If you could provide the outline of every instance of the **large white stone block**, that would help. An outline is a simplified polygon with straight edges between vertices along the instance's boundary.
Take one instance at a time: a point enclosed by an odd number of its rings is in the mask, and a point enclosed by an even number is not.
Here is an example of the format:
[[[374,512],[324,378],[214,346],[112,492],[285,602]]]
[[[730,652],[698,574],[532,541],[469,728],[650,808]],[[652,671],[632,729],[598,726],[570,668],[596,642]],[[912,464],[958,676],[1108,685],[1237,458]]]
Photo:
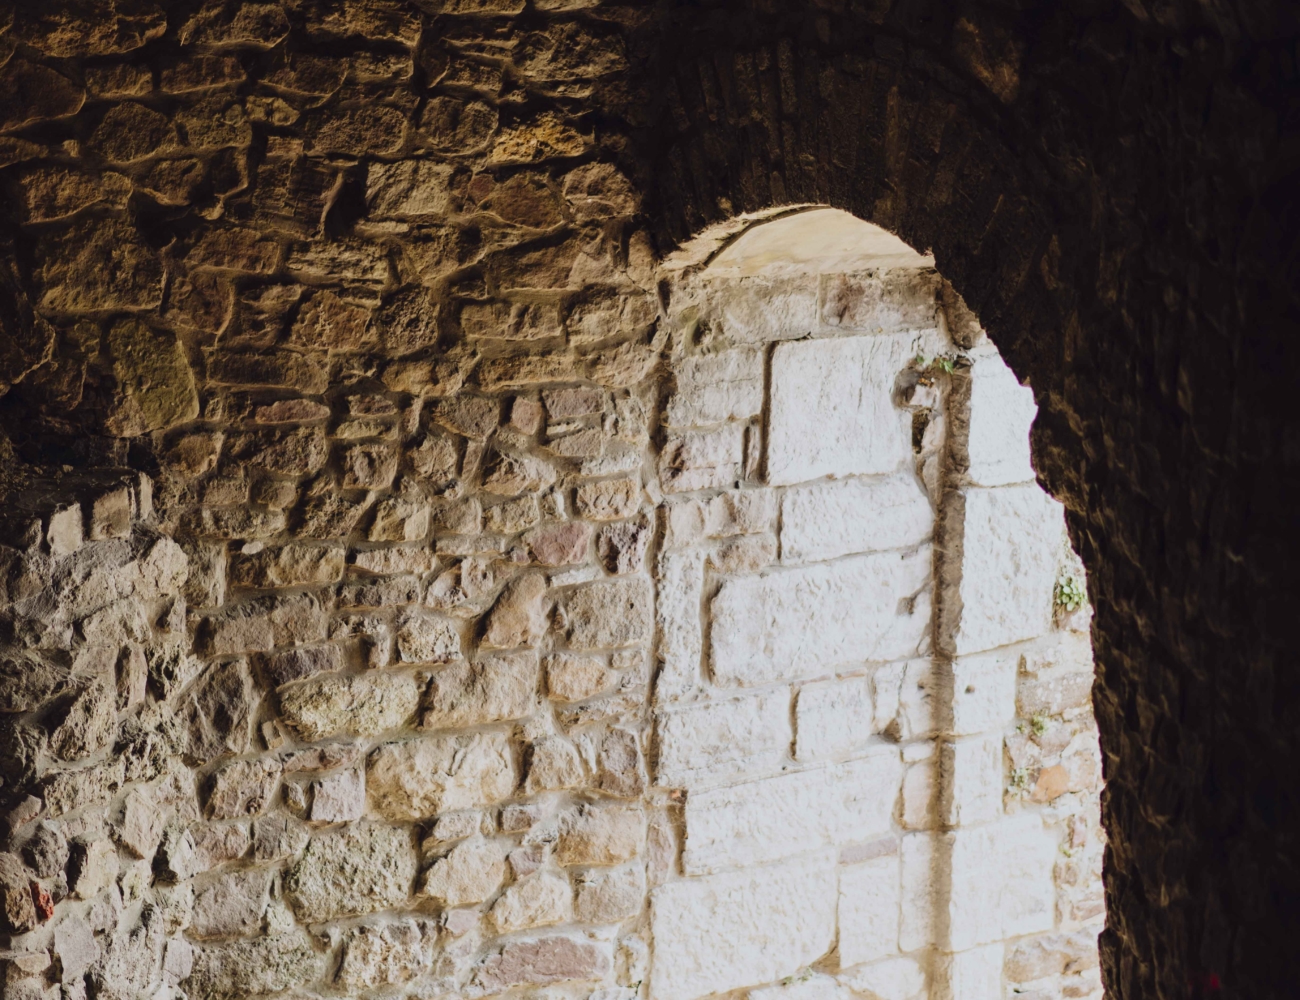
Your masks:
[[[719,280],[708,285],[721,302],[720,315],[722,329],[730,341],[739,344],[754,344],[801,337],[813,332],[817,323],[817,289],[815,280],[803,273],[792,276],[770,276],[758,275]]]
[[[675,367],[676,391],[669,399],[667,407],[667,425],[674,427],[697,427],[733,420],[744,420],[762,411],[764,385],[762,352],[757,349],[740,349],[713,354],[697,355],[685,358]]]
[[[962,611],[955,638],[957,654],[988,650],[1038,636],[1050,631],[1057,564],[1064,531],[1063,507],[1034,484],[993,489],[973,489],[965,491],[964,543],[960,592]]]
[[[941,975],[946,979],[946,992],[940,991],[945,1000],[992,1000],[1003,995],[1002,971],[1003,967],[1004,949],[1001,942],[945,956]]]
[[[774,865],[699,878],[681,879],[661,886],[651,895],[651,927],[656,958],[651,975],[649,995],[653,1000],[691,1000],[714,993],[772,982],[793,974],[820,957],[831,947],[834,935],[837,892],[833,850]]]
[[[1024,814],[982,826],[958,830],[951,834],[951,887],[949,903],[949,945],[955,952],[1028,933],[1046,930],[1053,926],[1055,911],[1054,865],[1058,851],[1058,837],[1044,827],[1038,814]]]
[[[662,665],[655,682],[655,700],[661,704],[681,699],[699,686],[703,646],[703,625],[701,615],[705,553],[698,551],[673,552],[665,551],[659,555],[656,611],[659,629],[658,656]]]
[[[771,572],[761,577],[736,579],[726,582],[712,602],[712,666],[715,680],[721,684],[752,685],[822,676],[843,664],[900,659],[918,654],[927,635],[930,621],[930,545],[912,551],[856,556],[825,565]]]
[[[788,752],[792,737],[790,721],[790,696],[787,688],[723,700],[686,705],[679,708],[661,710],[655,714],[658,751],[656,780],[659,785],[670,787],[692,787],[745,774],[772,772],[779,769]]]
[[[879,858],[862,864],[840,868],[838,926],[840,965],[847,967],[891,956],[898,952],[901,895],[900,860],[897,854]]]
[[[791,979],[787,979],[778,984],[748,991],[748,1000],[855,1000],[851,991],[829,976],[818,973],[802,973]]]
[[[874,731],[874,709],[870,677],[860,676],[847,679],[811,683],[800,688],[796,699],[795,757],[802,762],[844,754],[860,749],[868,743]]]
[[[920,1000],[925,996],[926,976],[921,961],[912,957],[898,957],[874,963],[856,970],[850,975],[840,976],[855,992],[869,1000]],[[987,1000],[997,1000],[994,995]]]
[[[1030,429],[1037,412],[1032,390],[1019,384],[1014,374],[990,343],[973,353],[973,362],[970,373],[971,387],[969,434],[969,478],[975,484],[989,487],[1034,481],[1035,477],[1030,458]]]
[[[939,868],[942,853],[936,836],[928,831],[904,835],[900,842],[901,880],[901,894],[899,948],[904,954],[933,944],[936,909],[942,884],[946,876]]]
[[[960,740],[946,745],[944,749],[945,768],[950,780],[946,820],[949,826],[963,826],[995,820],[1001,815],[1003,782],[1002,749],[1002,733],[993,733]]]
[[[953,716],[951,730],[955,735],[968,735],[1004,728],[1016,718],[1016,691],[1019,655],[1013,652],[997,652],[956,658],[952,663],[953,677]]]
[[[689,794],[685,810],[686,843],[683,853],[683,869],[689,874],[707,873],[728,867],[759,864],[823,847],[866,838],[888,831],[899,789],[901,762],[897,748],[881,747],[860,760]]]
[[[913,338],[907,335],[879,335],[875,336],[811,340],[779,345],[773,354],[767,463],[768,483],[786,486],[819,478],[891,472],[911,457],[911,414],[893,405],[892,394],[895,378],[913,354]]]
[[[918,544],[929,538],[935,516],[920,482],[908,472],[881,480],[852,479],[840,482],[825,482],[787,490],[782,503],[781,556],[783,563],[794,564],[832,559],[851,554],[880,551]]]

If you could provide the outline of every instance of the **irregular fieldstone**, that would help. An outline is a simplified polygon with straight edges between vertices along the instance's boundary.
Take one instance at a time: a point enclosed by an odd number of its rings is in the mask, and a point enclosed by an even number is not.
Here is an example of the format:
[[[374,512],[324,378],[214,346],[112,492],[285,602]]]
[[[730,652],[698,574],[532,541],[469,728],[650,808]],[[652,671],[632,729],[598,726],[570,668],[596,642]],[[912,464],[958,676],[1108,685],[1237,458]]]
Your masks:
[[[565,981],[602,979],[611,967],[608,945],[583,939],[555,935],[532,940],[510,941],[484,961],[474,975],[473,984],[488,994],[519,986],[540,985]]]
[[[523,541],[528,547],[534,559],[543,566],[559,566],[580,564],[586,562],[592,533],[591,525],[579,522],[569,522],[558,525],[535,528],[524,535]]]
[[[645,555],[651,535],[651,529],[648,521],[629,521],[616,524],[603,526],[600,530],[597,542],[597,551],[601,561],[608,572],[618,575],[640,573],[645,567]]]
[[[472,665],[464,662],[453,664],[434,674],[425,697],[420,727],[427,729],[457,728],[526,717],[537,703],[538,664],[534,653],[521,653],[512,655],[482,656]]]
[[[364,772],[359,769],[353,768],[338,773],[329,777],[313,782],[309,818],[314,823],[326,823],[349,822],[360,819],[364,815],[366,801]]]
[[[268,894],[272,873],[266,869],[250,869],[210,877],[197,887],[189,933],[200,938],[213,938],[249,935],[259,930],[268,901]]]
[[[41,307],[56,312],[95,312],[112,309],[149,309],[161,304],[163,271],[156,253],[141,240],[135,228],[124,222],[113,220],[97,220],[78,224],[41,246]]]
[[[546,631],[545,598],[547,588],[545,577],[540,573],[527,573],[513,581],[505,588],[490,612],[483,640],[485,646],[499,648],[513,648],[537,643]]]
[[[6,94],[3,111],[0,111],[0,129],[5,130],[42,119],[60,117],[74,113],[81,108],[85,98],[84,89],[67,77],[47,67],[18,58],[12,58],[0,73],[0,90]]]
[[[268,685],[273,688],[320,673],[338,671],[343,665],[342,647],[336,645],[300,646],[266,653],[257,658],[258,671]]]
[[[552,466],[540,459],[528,455],[521,456],[502,453],[488,466],[483,479],[483,488],[488,492],[502,496],[513,497],[525,493],[536,493],[555,483],[556,473]]]
[[[183,348],[174,335],[156,332],[134,318],[116,322],[110,329],[107,340],[114,362],[113,370],[117,385],[113,406],[106,420],[106,427],[115,436],[132,437],[194,419],[200,412],[196,384]]]
[[[32,655],[22,656],[6,655],[0,659],[0,712],[11,713],[31,712],[58,694],[68,682],[70,672],[67,667]]]
[[[416,853],[408,830],[369,824],[356,824],[336,832],[318,835],[311,842],[301,860],[288,871],[284,884],[285,896],[301,920],[310,923],[373,912],[398,905],[409,895],[416,870]]]
[[[362,675],[323,674],[282,687],[278,692],[281,719],[299,738],[308,742],[343,733],[355,735],[376,735],[402,726],[415,712],[419,702],[420,690],[413,675],[395,673]]]
[[[234,585],[262,589],[310,584],[333,583],[342,576],[345,563],[345,549],[340,545],[291,543],[275,548],[267,548],[253,554],[238,554],[231,559],[229,574],[230,580]]]
[[[641,490],[639,481],[635,478],[622,478],[581,484],[576,492],[577,506],[581,515],[594,520],[615,520],[630,517],[636,513],[640,505]]]
[[[406,982],[431,970],[435,957],[438,932],[436,921],[426,919],[405,919],[376,927],[359,927],[349,931],[344,938],[340,963],[336,978],[337,985],[347,990],[371,989]]]
[[[603,660],[594,656],[566,653],[556,653],[546,658],[547,688],[551,699],[567,702],[581,701],[599,694],[611,687],[617,675],[607,667]]]
[[[87,840],[74,840],[71,845],[68,876],[70,890],[75,896],[84,900],[92,899],[114,882],[118,873],[118,856],[116,848],[106,837]]]
[[[575,649],[628,646],[648,642],[653,632],[653,597],[650,585],[645,579],[630,578],[589,584],[574,590],[565,604],[569,643]]]
[[[450,907],[480,903],[494,896],[505,876],[504,852],[500,845],[479,836],[474,836],[455,847],[445,856],[434,863],[423,880],[420,891]]]
[[[644,838],[644,816],[640,808],[583,805],[561,816],[555,848],[555,859],[562,865],[611,865],[620,864],[636,856]]]
[[[166,815],[152,795],[134,788],[125,799],[121,818],[114,831],[118,840],[132,855],[147,860],[152,859],[163,837]]]
[[[367,788],[372,808],[394,822],[427,818],[447,811],[492,804],[506,798],[513,792],[516,782],[515,764],[507,737],[500,733],[477,733],[458,736],[432,737],[382,745],[371,754],[367,768]]]
[[[460,638],[452,622],[442,618],[420,613],[410,613],[399,621],[396,640],[402,662],[435,664],[449,662],[461,656]]]
[[[50,751],[64,760],[79,760],[93,755],[110,743],[117,732],[116,694],[104,679],[98,678],[86,684],[68,708],[63,720],[50,735]]]
[[[508,888],[492,907],[491,918],[499,932],[504,933],[567,922],[573,918],[572,892],[567,878],[554,872],[542,870],[526,876]]]
[[[538,737],[528,746],[525,790],[528,794],[579,787],[587,775],[580,754],[570,742],[562,737],[548,734]]]
[[[645,869],[640,865],[631,865],[606,872],[587,872],[578,878],[574,913],[579,922],[589,924],[610,924],[633,917],[641,910],[646,890]]]
[[[644,792],[646,784],[641,762],[641,755],[636,735],[626,730],[614,728],[605,733],[599,742],[597,753],[597,787],[605,793],[622,798],[636,798]]]
[[[38,824],[34,834],[23,847],[23,857],[26,862],[40,878],[49,879],[63,873],[67,866],[70,854],[69,844],[59,824],[46,821]]]
[[[291,816],[271,815],[253,820],[252,827],[253,855],[256,861],[277,861],[300,854],[306,847],[310,839],[310,831],[303,823]]]
[[[7,933],[22,934],[36,927],[38,923],[38,916],[32,893],[33,874],[16,855],[0,852],[0,929]]]
[[[316,952],[307,933],[298,928],[284,933],[223,944],[201,946],[194,950],[192,971],[182,984],[189,996],[209,1000],[232,1000],[236,998],[282,991],[318,979],[325,963],[324,956]]]
[[[254,688],[247,661],[241,660],[211,665],[187,694],[183,709],[189,732],[186,753],[193,760],[204,763],[225,753],[239,754],[248,750],[251,741],[250,726],[254,700]]]
[[[259,814],[270,804],[279,780],[281,769],[279,761],[267,758],[249,760],[238,760],[223,767],[211,775],[207,805],[211,818],[220,820],[237,818]]]

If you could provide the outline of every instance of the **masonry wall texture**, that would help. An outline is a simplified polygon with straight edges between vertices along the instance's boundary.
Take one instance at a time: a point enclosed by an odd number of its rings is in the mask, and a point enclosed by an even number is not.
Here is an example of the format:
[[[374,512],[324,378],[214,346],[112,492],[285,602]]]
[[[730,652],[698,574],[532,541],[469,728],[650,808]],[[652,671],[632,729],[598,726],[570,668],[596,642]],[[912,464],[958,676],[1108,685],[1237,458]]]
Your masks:
[[[1289,996],[1297,881],[1289,511],[1299,435],[1290,398],[1296,347],[1296,15],[1286,4],[1173,2],[608,4],[583,0],[450,0],[420,4],[22,4],[1,15],[0,165],[6,191],[0,353],[6,488],[3,776],[11,847],[2,867],[7,928],[42,944],[7,961],[5,989],[21,997],[90,979],[96,996],[266,994],[328,980],[344,991],[453,980],[485,994],[576,979],[645,982],[645,939],[517,928],[569,926],[556,871],[581,872],[571,914],[585,924],[612,920],[639,891],[628,864],[671,869],[683,807],[657,781],[663,748],[636,726],[650,695],[688,689],[705,640],[658,617],[698,601],[702,553],[658,543],[758,515],[725,501],[698,513],[702,526],[647,521],[651,470],[666,494],[727,490],[782,457],[789,490],[827,460],[755,433],[756,357],[665,373],[671,298],[656,261],[708,225],[785,204],[831,203],[934,251],[953,340],[973,350],[971,309],[1038,402],[1033,468],[1066,509],[1071,539],[1089,569],[1108,836],[1103,976],[1115,997]],[[1027,620],[966,618],[962,579],[940,581],[940,660],[976,672],[994,635],[1031,639]],[[734,657],[708,676],[753,706],[736,732],[760,733],[780,715],[764,688],[809,677],[797,657]],[[991,495],[954,505],[940,527],[1034,515],[1037,493],[976,448],[968,475]],[[1004,947],[950,922],[942,981],[980,996]],[[782,316],[738,306],[722,323],[739,349],[799,328],[810,296],[787,295]],[[795,572],[815,588],[827,557],[874,581],[908,576],[868,555],[827,556],[843,539],[807,538]],[[939,751],[954,775],[979,764],[996,711],[976,703]],[[785,987],[907,996],[923,986],[899,959],[868,977]],[[1078,701],[1078,681],[1043,668],[1018,711],[1049,715]],[[582,787],[600,798],[549,817],[500,799]],[[663,409],[667,376],[730,388],[722,397]],[[774,885],[826,879],[799,860],[771,862]],[[739,742],[727,736],[717,754],[677,759],[682,788]],[[810,915],[789,947],[813,962],[822,926]],[[769,551],[740,537],[718,557],[743,568]],[[855,440],[853,473],[874,474],[889,454]],[[791,379],[815,363],[801,343],[779,344]],[[942,936],[900,927],[903,952]],[[902,837],[902,865],[937,848]],[[1025,970],[1066,964],[1046,945]],[[449,915],[495,898],[482,922]],[[978,861],[986,843],[957,835],[959,849]],[[414,894],[430,904],[375,918]],[[969,554],[996,571],[999,548]],[[1002,936],[1025,930],[1009,908]],[[559,707],[532,715],[543,690]]]

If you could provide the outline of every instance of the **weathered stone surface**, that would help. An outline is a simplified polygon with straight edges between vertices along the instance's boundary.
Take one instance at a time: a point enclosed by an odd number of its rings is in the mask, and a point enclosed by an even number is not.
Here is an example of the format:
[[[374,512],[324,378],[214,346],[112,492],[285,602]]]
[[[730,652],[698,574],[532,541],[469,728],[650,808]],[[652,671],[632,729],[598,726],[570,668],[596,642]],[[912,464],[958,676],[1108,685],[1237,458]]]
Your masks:
[[[600,693],[612,685],[616,677],[599,657],[575,654],[558,653],[546,658],[546,672],[548,693],[552,699],[569,702],[580,701]]]
[[[856,992],[872,1000],[913,1000],[924,995],[926,975],[921,963],[914,957],[899,957],[875,963],[857,970],[850,976],[844,977],[849,986]]]
[[[510,655],[482,656],[473,665],[463,662],[446,667],[434,674],[426,693],[420,727],[427,729],[457,728],[526,717],[536,707],[539,670],[535,654],[520,653]]]
[[[257,658],[259,672],[271,688],[276,688],[284,684],[320,673],[336,671],[343,666],[342,649],[336,645],[303,646],[271,652]]]
[[[547,588],[545,578],[541,573],[527,573],[508,584],[488,616],[483,642],[485,646],[506,649],[537,644],[546,630],[545,597]]]
[[[744,427],[739,424],[729,424],[715,430],[682,432],[669,437],[660,456],[659,473],[661,484],[666,492],[686,492],[706,489],[734,487],[740,476],[743,459]]]
[[[403,662],[411,663],[436,664],[449,662],[457,658],[461,651],[460,638],[453,624],[445,619],[430,615],[412,613],[401,618],[396,637],[397,649]]]
[[[539,527],[525,534],[523,540],[537,562],[544,566],[561,566],[578,564],[586,561],[593,531],[589,524],[572,522],[554,526]]]
[[[572,892],[567,878],[554,872],[542,870],[526,876],[509,887],[499,898],[491,909],[491,918],[498,931],[504,933],[568,922],[573,918]]]
[[[1057,857],[1057,839],[1036,814],[1022,814],[993,824],[955,831],[950,835],[953,878],[949,906],[952,947],[958,949],[1052,928],[1055,912],[1055,890],[1050,873]]]
[[[153,331],[137,319],[120,320],[110,328],[107,340],[114,362],[114,374],[117,384],[115,402],[106,422],[109,431],[118,436],[133,437],[190,420],[198,415],[199,405],[195,381],[183,348],[173,335]]]
[[[343,733],[354,735],[377,735],[402,726],[414,715],[419,703],[420,689],[414,676],[404,673],[362,675],[323,674],[282,687],[278,693],[281,719],[303,740],[312,741]]]
[[[62,721],[50,735],[50,750],[63,760],[79,760],[95,754],[112,740],[117,730],[116,699],[104,680],[96,679],[85,685],[68,708]]]
[[[562,865],[617,865],[629,860],[637,854],[644,840],[645,817],[641,809],[636,807],[596,806],[584,805],[568,812],[560,820],[555,848],[555,860]]]
[[[682,863],[687,874],[705,873],[733,866],[760,864],[806,851],[885,833],[889,829],[902,767],[897,750],[886,747],[856,761],[815,770],[793,773],[713,790],[691,791],[686,808],[687,844]]]
[[[622,580],[594,583],[579,588],[570,595],[564,605],[567,617],[569,644],[576,649],[628,646],[648,642],[653,630],[652,610],[653,596],[648,582],[642,579],[630,578]]]
[[[154,796],[137,788],[128,793],[124,801],[122,814],[114,832],[120,844],[139,859],[151,860],[162,838],[167,815],[155,800]]]
[[[1030,462],[1029,433],[1037,410],[1031,389],[1020,384],[992,345],[988,344],[974,352],[970,373],[970,419],[967,448],[969,465],[966,473],[972,482],[981,486],[991,487],[1034,481],[1034,472]]]
[[[606,872],[589,872],[579,877],[576,887],[577,892],[574,910],[576,918],[581,924],[610,924],[634,917],[641,911],[646,891],[645,871],[641,865],[634,864]]]
[[[302,858],[286,873],[284,886],[285,896],[301,920],[310,923],[373,912],[398,905],[409,896],[416,871],[416,853],[408,830],[369,824],[355,824],[336,832],[319,834],[312,840]]]
[[[795,484],[828,475],[875,474],[894,471],[910,456],[910,415],[894,406],[892,396],[895,375],[906,365],[913,352],[911,338],[903,335],[808,341],[778,346],[773,354],[770,423],[766,476],[773,485]]]
[[[842,868],[840,872],[838,906],[839,946],[842,966],[849,967],[894,955],[898,950],[901,891],[899,859],[896,853],[863,863]]]
[[[367,788],[372,807],[382,815],[396,822],[426,818],[451,810],[491,804],[508,797],[516,785],[515,763],[507,739],[500,733],[484,733],[460,736],[430,737],[383,745],[370,754],[367,770]]]
[[[657,712],[656,719],[658,753],[655,783],[670,787],[690,786],[743,774],[774,770],[786,754],[792,740],[789,693],[784,689]]]
[[[1062,539],[1062,508],[1034,483],[991,490],[972,489],[965,491],[965,539],[962,557],[960,593],[963,608],[954,641],[957,653],[979,652],[1048,633],[1051,627],[1053,592]]]
[[[200,946],[194,950],[192,971],[183,983],[189,995],[213,1000],[281,991],[314,980],[324,968],[324,957],[315,951],[306,932],[296,929],[281,934],[224,944]]]
[[[795,758],[802,761],[835,756],[863,748],[873,735],[875,714],[871,686],[867,677],[857,677],[839,681],[827,681],[805,685],[799,689],[796,704],[796,731]]]
[[[754,871],[744,871],[673,882],[655,889],[651,896],[651,924],[657,951],[675,956],[671,963],[655,963],[652,975],[652,993],[667,1000],[682,1000],[776,980],[793,974],[829,949],[835,932],[836,885],[833,855],[823,854]]]
[[[17,856],[7,853],[0,853],[0,927],[7,933],[22,934],[37,927],[38,917],[31,890],[32,874]]]
[[[265,869],[250,869],[212,877],[198,885],[195,897],[193,915],[189,930],[192,935],[202,938],[215,938],[233,936],[246,936],[259,930],[268,901],[268,892],[272,873]]]
[[[618,575],[640,573],[645,567],[645,556],[652,534],[650,525],[645,519],[602,526],[598,536],[597,551],[602,563],[608,572]]]
[[[781,517],[781,555],[783,563],[794,564],[833,559],[844,555],[893,549],[919,544],[931,534],[934,518],[930,504],[919,482],[909,472],[883,480],[849,480],[844,482],[819,484],[788,490],[782,500]]]
[[[952,663],[953,679],[952,732],[956,735],[968,735],[1005,728],[1017,715],[1017,676],[1020,657],[1009,652],[958,657]],[[1028,717],[1038,713],[1021,709],[1021,714]],[[1086,675],[1089,688],[1091,684],[1091,671]]]
[[[743,420],[760,413],[763,405],[764,380],[762,352],[755,350],[735,350],[716,354],[697,355],[685,358],[676,369],[676,392],[669,400],[667,410],[667,425],[674,427],[706,426],[730,420]]]
[[[473,984],[485,992],[495,992],[519,986],[540,985],[568,981],[601,979],[611,970],[612,963],[608,944],[574,937],[556,935],[536,939],[511,941],[486,959],[475,973]]]
[[[543,735],[532,742],[527,751],[527,776],[524,790],[529,794],[580,787],[586,776],[586,770],[578,750],[568,741],[561,737],[553,735]]]
[[[899,659],[916,653],[929,624],[929,595],[926,589],[931,557],[928,545],[906,553],[857,556],[830,565],[770,573],[760,578],[744,578],[727,581],[712,604],[713,669],[716,679],[722,684],[755,684],[817,675],[840,663]]]
[[[596,521],[623,519],[634,515],[640,507],[641,491],[639,479],[632,477],[581,484],[576,493],[576,500],[579,513],[583,516]]]
[[[70,888],[74,895],[82,899],[91,899],[114,882],[118,872],[118,856],[114,845],[105,837],[86,840],[73,840],[71,847],[68,874]]]
[[[200,871],[207,871],[220,865],[243,857],[247,852],[252,842],[249,826],[246,822],[216,825],[193,825],[188,832],[192,840],[196,868]]]
[[[360,819],[365,813],[366,800],[364,774],[359,768],[345,770],[326,778],[313,782],[309,818],[313,823],[326,823],[349,822]]]
[[[483,479],[483,486],[488,492],[502,496],[513,497],[525,493],[536,493],[555,483],[556,471],[550,464],[533,456],[522,456],[502,453],[488,466]]]
[[[345,550],[339,545],[312,545],[292,543],[276,548],[267,548],[251,554],[239,554],[231,557],[229,579],[234,585],[260,589],[335,582],[341,577],[345,563]]]
[[[767,531],[775,526],[777,510],[777,495],[769,490],[730,490],[708,499],[693,499],[674,502],[666,506],[666,542],[673,547],[686,546],[707,538],[728,537]]]
[[[236,761],[226,765],[212,774],[207,804],[211,818],[220,820],[232,819],[259,814],[270,804],[279,780],[281,769],[280,763],[273,759],[260,758]]]
[[[505,855],[500,845],[478,836],[474,836],[453,848],[446,856],[434,862],[421,883],[420,892],[442,902],[449,907],[482,902],[494,895],[505,876]]]
[[[339,986],[348,990],[369,989],[406,982],[429,971],[433,965],[436,952],[437,926],[432,920],[406,919],[378,926],[362,926],[349,931],[344,939],[341,959],[336,977]]]
[[[210,666],[187,694],[184,708],[189,732],[187,754],[200,762],[206,762],[225,753],[243,753],[249,748],[251,715],[254,704],[253,683],[247,662],[243,659]]]

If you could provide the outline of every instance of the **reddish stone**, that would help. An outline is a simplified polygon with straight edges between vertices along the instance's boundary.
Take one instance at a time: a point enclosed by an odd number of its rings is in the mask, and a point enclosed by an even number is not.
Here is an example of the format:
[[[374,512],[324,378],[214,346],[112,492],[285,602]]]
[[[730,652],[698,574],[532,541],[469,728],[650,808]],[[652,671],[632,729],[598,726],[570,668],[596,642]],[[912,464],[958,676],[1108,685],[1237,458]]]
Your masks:
[[[537,562],[546,566],[558,566],[582,563],[586,560],[592,530],[589,525],[582,523],[568,523],[559,525],[537,528],[523,537]]]

